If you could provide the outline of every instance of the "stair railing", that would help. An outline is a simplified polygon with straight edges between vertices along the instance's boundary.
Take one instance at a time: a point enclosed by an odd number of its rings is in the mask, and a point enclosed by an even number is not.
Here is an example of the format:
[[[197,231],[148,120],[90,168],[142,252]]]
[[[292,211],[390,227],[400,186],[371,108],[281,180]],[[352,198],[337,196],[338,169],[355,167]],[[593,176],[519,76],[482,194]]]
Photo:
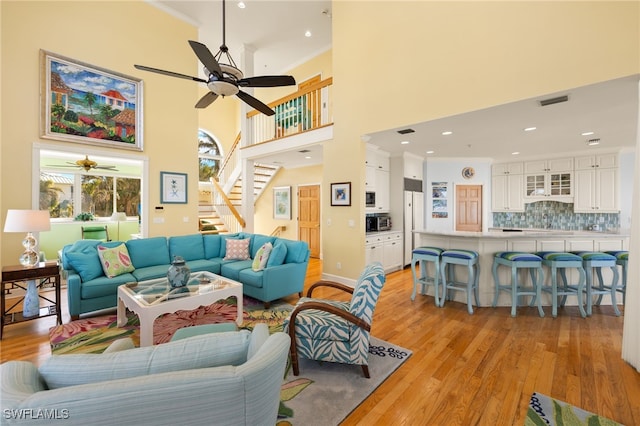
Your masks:
[[[241,133],[238,134],[231,148],[223,160],[220,166],[217,176],[219,182],[223,182],[223,185],[226,185],[231,179],[234,171],[238,165],[240,161],[240,157],[238,153],[239,144],[241,139]]]
[[[320,128],[332,124],[332,108],[331,104],[332,84],[332,77],[309,85],[303,89],[268,104],[276,113],[272,116],[267,116],[255,110],[250,111],[246,116],[250,123],[251,135],[249,135],[249,144],[256,144]]]
[[[213,194],[213,205],[220,218],[224,223],[226,228],[232,233],[239,232],[246,226],[246,222],[232,203],[216,180],[212,178],[211,181],[214,189]]]

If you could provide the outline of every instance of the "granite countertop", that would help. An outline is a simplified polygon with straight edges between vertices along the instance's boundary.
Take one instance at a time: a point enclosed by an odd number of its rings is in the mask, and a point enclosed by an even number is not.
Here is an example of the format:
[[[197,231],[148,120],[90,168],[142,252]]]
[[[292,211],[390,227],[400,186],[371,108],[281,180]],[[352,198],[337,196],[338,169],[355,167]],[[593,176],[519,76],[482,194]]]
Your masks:
[[[626,230],[614,231],[591,231],[546,229],[524,228],[489,228],[489,230],[484,232],[452,231],[414,230],[413,233],[420,233],[436,235],[451,236],[485,237],[488,238],[519,238],[542,237],[578,237],[601,238],[630,237],[630,232]]]

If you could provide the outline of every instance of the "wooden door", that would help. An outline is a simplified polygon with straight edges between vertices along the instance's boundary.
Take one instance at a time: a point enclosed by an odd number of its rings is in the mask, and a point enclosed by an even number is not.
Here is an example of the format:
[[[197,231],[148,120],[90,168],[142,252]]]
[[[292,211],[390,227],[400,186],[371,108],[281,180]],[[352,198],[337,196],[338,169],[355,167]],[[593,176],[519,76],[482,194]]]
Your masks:
[[[299,239],[308,243],[311,257],[316,258],[320,258],[320,185],[306,185],[298,187],[298,210],[299,214],[298,223],[298,231]]]
[[[482,231],[482,186],[478,185],[458,185],[456,188],[456,231]]]

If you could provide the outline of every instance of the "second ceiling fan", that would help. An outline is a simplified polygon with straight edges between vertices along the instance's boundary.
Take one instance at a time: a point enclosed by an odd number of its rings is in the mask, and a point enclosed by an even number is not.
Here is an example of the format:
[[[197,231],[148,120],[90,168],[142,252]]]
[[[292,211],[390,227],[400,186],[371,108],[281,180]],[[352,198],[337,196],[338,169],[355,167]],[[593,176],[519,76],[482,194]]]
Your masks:
[[[270,107],[248,93],[240,90],[240,87],[274,87],[296,85],[295,79],[291,76],[287,75],[244,77],[242,72],[236,65],[228,51],[226,44],[225,17],[225,0],[222,0],[222,32],[223,40],[218,52],[214,56],[206,45],[189,39],[189,44],[204,67],[204,71],[207,76],[206,80],[201,78],[141,65],[133,65],[138,69],[190,80],[205,83],[210,91],[196,103],[195,108],[205,108],[211,104],[220,96],[230,96],[235,95],[252,107],[266,115],[270,116],[276,114]],[[227,63],[220,62],[221,59],[227,61]]]

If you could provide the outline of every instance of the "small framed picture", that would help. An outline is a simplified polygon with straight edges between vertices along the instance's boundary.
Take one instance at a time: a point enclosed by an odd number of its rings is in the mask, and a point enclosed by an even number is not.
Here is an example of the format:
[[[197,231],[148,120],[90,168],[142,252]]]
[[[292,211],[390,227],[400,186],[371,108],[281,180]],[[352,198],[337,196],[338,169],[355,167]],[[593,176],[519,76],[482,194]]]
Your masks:
[[[187,174],[183,173],[165,172],[160,172],[160,179],[161,197],[160,202],[163,204],[187,204]]]
[[[331,206],[351,206],[351,182],[345,182],[343,183],[331,183]]]
[[[278,219],[291,220],[291,186],[284,186],[282,187],[275,187],[273,190],[274,197],[273,199],[274,219]]]

